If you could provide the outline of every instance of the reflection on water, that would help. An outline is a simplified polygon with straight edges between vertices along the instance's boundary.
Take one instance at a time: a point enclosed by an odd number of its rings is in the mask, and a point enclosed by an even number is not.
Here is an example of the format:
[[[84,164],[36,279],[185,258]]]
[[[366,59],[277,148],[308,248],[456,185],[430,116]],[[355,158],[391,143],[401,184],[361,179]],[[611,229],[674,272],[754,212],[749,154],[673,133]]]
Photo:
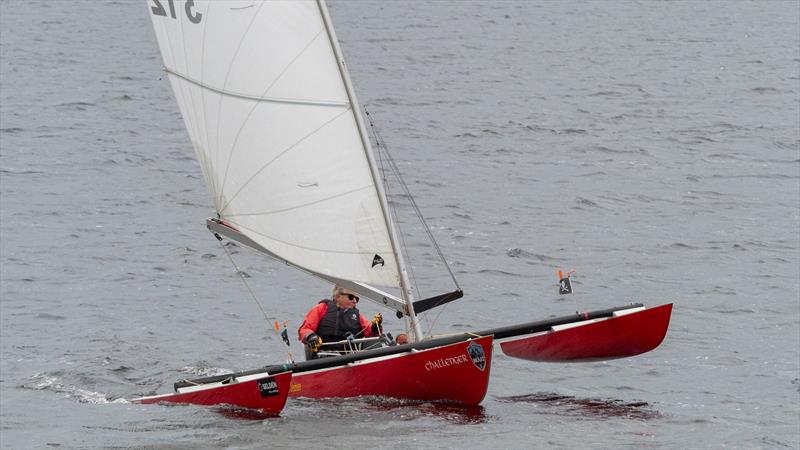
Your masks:
[[[398,413],[398,416],[405,416],[409,418],[415,418],[421,416],[426,416],[440,418],[452,424],[474,424],[485,423],[487,419],[485,408],[480,405],[469,406],[463,405],[440,403],[388,398],[384,397],[364,397],[367,409],[372,408],[383,411],[390,411]]]
[[[502,397],[497,397],[498,401],[506,403],[531,403],[545,405],[548,409],[543,413],[567,416],[576,416],[594,418],[628,418],[640,420],[648,420],[661,418],[662,414],[645,402],[626,402],[616,399],[586,399],[552,393],[534,393],[525,395]]]
[[[423,406],[422,411],[427,414],[444,419],[452,424],[476,424],[485,423],[487,419],[484,407],[480,405],[468,406],[448,404],[430,403]]]
[[[353,398],[308,399],[293,400],[293,405],[301,408],[311,407],[316,409],[315,414],[322,418],[334,419],[339,417],[343,408],[356,414],[360,411],[389,413],[396,420],[412,420],[422,417],[432,417],[442,419],[452,424],[478,424],[487,422],[487,417],[484,406],[469,406],[383,397],[366,396]],[[229,405],[214,406],[214,411],[230,419],[247,420],[262,420],[276,417],[264,413],[260,410],[237,407]],[[287,404],[287,409],[293,406]]]
[[[651,420],[661,418],[662,414],[646,402],[627,402],[617,399],[581,398],[553,393],[541,392],[516,396],[496,397],[497,401],[504,403],[527,403],[541,405],[546,409],[531,412],[573,417],[596,418],[625,418],[639,420]],[[337,416],[342,403],[351,404],[348,408],[354,411],[362,410],[387,412],[400,420],[413,420],[423,416],[439,418],[456,425],[479,424],[487,422],[489,416],[482,405],[470,406],[379,397],[359,397],[361,398],[315,400],[318,406],[335,403]],[[217,412],[228,418],[247,420],[262,420],[272,417],[257,410],[225,406],[214,408]]]
[[[252,409],[227,405],[223,406],[214,407],[215,412],[216,412],[223,416],[231,419],[244,420],[263,420],[277,417],[273,414],[266,414],[259,409]]]

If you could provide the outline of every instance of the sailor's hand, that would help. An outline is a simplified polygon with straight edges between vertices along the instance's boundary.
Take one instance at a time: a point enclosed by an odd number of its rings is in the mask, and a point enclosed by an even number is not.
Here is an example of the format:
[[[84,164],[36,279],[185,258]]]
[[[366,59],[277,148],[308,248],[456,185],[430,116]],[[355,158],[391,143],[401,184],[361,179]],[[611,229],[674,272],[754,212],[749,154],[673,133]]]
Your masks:
[[[371,331],[373,335],[377,335],[382,334],[381,326],[382,320],[382,316],[380,313],[376,313],[373,320],[371,323]]]
[[[312,334],[307,335],[305,340],[309,348],[312,352],[317,352],[322,344],[322,340],[319,336],[314,333],[310,333]]]

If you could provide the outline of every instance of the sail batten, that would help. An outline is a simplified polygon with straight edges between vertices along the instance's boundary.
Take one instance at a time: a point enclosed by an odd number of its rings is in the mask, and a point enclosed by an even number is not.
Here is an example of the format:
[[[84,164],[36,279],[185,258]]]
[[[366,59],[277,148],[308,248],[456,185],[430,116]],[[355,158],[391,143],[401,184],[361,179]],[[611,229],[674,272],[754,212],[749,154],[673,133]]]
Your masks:
[[[256,102],[277,103],[296,104],[314,106],[326,106],[342,108],[350,108],[350,103],[332,100],[314,99],[286,98],[277,98],[262,96],[256,96],[248,94],[230,91],[203,83],[202,81],[195,80],[186,75],[177,72],[166,67],[165,71],[171,75],[180,78],[205,90],[211,91],[224,96],[237,98]]]
[[[281,209],[266,211],[248,213],[244,212],[233,214],[226,214],[226,217],[231,218],[246,216],[253,216],[277,214],[293,210],[294,209],[306,207],[332,200],[334,200],[347,195],[353,194],[366,189],[373,189],[375,186],[369,185],[345,192],[326,198],[321,199],[316,201],[294,206]]]

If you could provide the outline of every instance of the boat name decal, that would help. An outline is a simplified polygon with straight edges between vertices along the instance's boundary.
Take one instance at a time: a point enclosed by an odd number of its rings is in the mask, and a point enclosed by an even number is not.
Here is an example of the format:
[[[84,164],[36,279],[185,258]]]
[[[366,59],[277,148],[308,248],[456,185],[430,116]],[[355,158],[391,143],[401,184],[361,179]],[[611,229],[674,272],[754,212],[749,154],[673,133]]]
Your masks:
[[[261,379],[257,380],[257,385],[262,397],[268,397],[275,396],[279,395],[279,391],[278,386],[275,380],[271,377]]]
[[[472,361],[479,370],[484,371],[486,364],[486,360],[484,351],[482,346],[474,341],[472,341],[467,348],[467,352]]]
[[[425,369],[428,371],[440,369],[448,366],[462,364],[468,362],[467,355],[453,356],[455,357],[440,358],[436,360],[427,361],[425,364]]]

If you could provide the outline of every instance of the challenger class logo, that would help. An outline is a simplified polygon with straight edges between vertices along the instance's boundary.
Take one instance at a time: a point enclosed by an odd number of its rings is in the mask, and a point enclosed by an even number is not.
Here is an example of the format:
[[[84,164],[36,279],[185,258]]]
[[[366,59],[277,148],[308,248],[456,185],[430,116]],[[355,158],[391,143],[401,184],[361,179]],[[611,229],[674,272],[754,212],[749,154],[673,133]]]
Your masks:
[[[472,360],[472,361],[479,370],[484,371],[486,364],[486,360],[484,351],[481,345],[477,344],[476,342],[472,341],[467,348],[467,353]]]

